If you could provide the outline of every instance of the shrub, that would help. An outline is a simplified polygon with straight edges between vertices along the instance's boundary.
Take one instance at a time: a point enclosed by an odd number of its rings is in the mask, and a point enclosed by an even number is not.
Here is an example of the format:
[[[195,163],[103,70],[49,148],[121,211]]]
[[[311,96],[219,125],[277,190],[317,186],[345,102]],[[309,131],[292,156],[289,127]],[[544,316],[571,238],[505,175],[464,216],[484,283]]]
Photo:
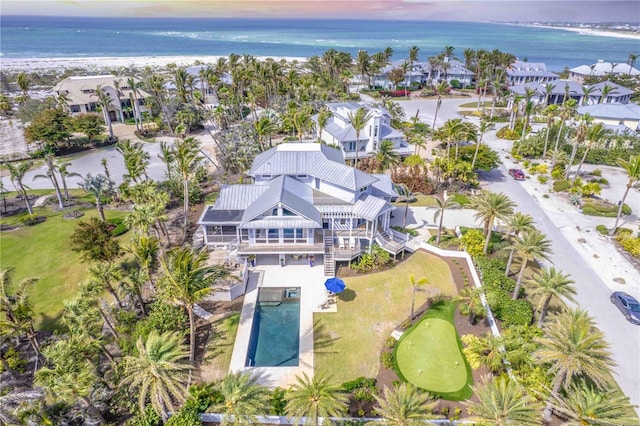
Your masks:
[[[589,200],[583,205],[582,212],[584,215],[606,217],[617,217],[618,206],[610,203],[601,201],[593,200]],[[626,215],[630,215],[632,211],[630,207],[625,203],[622,208],[622,214]]]
[[[601,177],[602,175],[602,171],[599,169],[594,169],[591,173],[591,175],[597,177]]]
[[[559,180],[563,178],[564,176],[564,169],[561,165],[557,165],[551,172],[551,177],[556,180]]]
[[[469,205],[470,201],[469,197],[463,194],[453,194],[451,196],[455,202],[461,206]]]
[[[623,249],[636,258],[640,258],[640,237],[634,237],[629,229],[629,232],[618,232],[615,238],[620,244]],[[624,227],[620,230],[625,229]]]
[[[482,234],[482,231],[475,229],[471,229],[464,234],[461,239],[461,242],[466,251],[473,257],[482,255],[484,246],[485,239]]]
[[[375,399],[370,388],[360,388],[355,390],[353,394],[353,399],[356,401],[361,401],[370,402],[375,401]]]
[[[549,177],[545,175],[538,175],[537,178],[538,182],[542,184],[544,184],[548,181]]]
[[[503,301],[501,308],[501,314],[500,318],[505,326],[530,325],[533,319],[533,308],[531,302],[525,299],[521,299],[513,300],[509,298]]]
[[[407,318],[401,323],[400,327],[405,330],[411,327],[412,323],[411,319]]]
[[[125,224],[123,219],[119,218],[112,218],[108,220],[109,223],[114,226],[112,230],[111,231],[112,236],[116,237],[122,235],[127,232],[128,232],[129,229],[126,224]]]
[[[342,383],[341,387],[341,391],[349,393],[357,389],[366,388],[374,388],[376,385],[376,378],[366,378],[362,376],[353,380]]]
[[[408,228],[404,228],[400,226],[394,225],[390,227],[392,228],[392,229],[404,234],[408,234],[413,237],[417,237],[419,234],[417,230]]]
[[[546,164],[542,164],[534,163],[528,169],[528,171],[532,174],[544,174],[548,173],[548,167]]]
[[[571,184],[569,181],[565,180],[555,180],[553,184],[553,190],[556,192],[564,192],[570,189],[571,188]]]
[[[608,234],[608,230],[606,226],[602,224],[596,226],[596,230],[602,235],[606,235]]]
[[[20,223],[21,223],[26,226],[32,226],[45,221],[46,217],[45,216],[41,216],[34,214],[28,214],[21,216],[19,219]]]
[[[512,140],[516,140],[520,138],[521,134],[516,130],[509,129],[509,127],[507,126],[503,126],[496,134],[496,136],[503,139]]]
[[[383,352],[380,357],[382,365],[386,368],[391,369],[395,368],[394,367],[393,358],[393,354],[390,352]]]
[[[384,91],[379,91],[380,96],[401,97],[409,96],[411,92],[410,90],[394,90],[392,91],[386,90]]]
[[[28,364],[28,360],[22,357],[20,352],[13,345],[9,345],[5,352],[1,355],[3,359],[11,369],[24,374],[25,368]],[[4,363],[0,363],[0,372],[4,372]]]
[[[394,337],[390,336],[386,339],[385,343],[385,347],[391,349],[392,349],[396,346],[397,342],[397,341]]]

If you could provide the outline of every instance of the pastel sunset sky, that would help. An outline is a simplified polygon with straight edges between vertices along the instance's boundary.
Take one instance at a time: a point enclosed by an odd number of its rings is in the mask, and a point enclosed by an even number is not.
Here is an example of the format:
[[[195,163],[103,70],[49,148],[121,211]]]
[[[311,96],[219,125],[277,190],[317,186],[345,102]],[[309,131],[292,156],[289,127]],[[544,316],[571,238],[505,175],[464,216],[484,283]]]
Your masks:
[[[418,0],[177,0],[116,0],[2,0],[1,15],[94,16],[98,17],[117,16],[142,17],[221,17],[272,18],[317,18],[405,20],[520,21],[544,20],[551,21],[586,21],[595,22],[614,21],[635,22],[640,21],[640,1],[636,0],[602,0],[598,1],[578,0],[547,1],[479,0],[440,1]]]

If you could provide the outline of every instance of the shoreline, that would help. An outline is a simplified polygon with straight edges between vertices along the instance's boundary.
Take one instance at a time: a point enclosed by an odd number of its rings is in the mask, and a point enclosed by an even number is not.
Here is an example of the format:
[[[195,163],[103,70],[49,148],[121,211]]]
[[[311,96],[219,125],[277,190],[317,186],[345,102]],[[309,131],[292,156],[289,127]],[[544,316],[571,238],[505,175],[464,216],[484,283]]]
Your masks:
[[[568,31],[578,33],[584,35],[626,39],[639,40],[640,42],[640,34],[634,33],[630,33],[607,30],[575,27],[558,26],[548,25],[529,24],[507,23],[510,25],[534,28],[554,29]]]
[[[186,56],[146,56],[124,57],[71,57],[49,58],[42,57],[28,58],[8,58],[0,57],[0,65],[5,72],[57,71],[62,72],[68,69],[80,68],[90,71],[96,71],[111,68],[126,68],[130,67],[143,68],[147,67],[156,68],[165,67],[169,64],[173,63],[180,66],[193,66],[197,61],[203,64],[212,64],[222,57],[228,58],[222,55],[210,56],[184,55]],[[308,58],[279,56],[258,56],[259,61],[270,58],[276,61],[284,60],[288,62],[296,61],[303,62]]]

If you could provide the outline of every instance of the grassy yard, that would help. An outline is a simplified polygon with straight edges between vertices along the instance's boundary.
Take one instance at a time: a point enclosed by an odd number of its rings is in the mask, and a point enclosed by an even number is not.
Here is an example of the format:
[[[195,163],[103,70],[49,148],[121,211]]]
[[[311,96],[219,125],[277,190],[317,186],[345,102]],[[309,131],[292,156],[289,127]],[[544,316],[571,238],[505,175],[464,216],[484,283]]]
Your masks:
[[[395,350],[396,368],[398,375],[418,387],[439,395],[446,399],[455,400],[463,400],[469,398],[472,392],[470,387],[472,379],[471,369],[462,352],[462,348],[453,321],[456,305],[451,302],[440,301],[434,304],[425,314],[421,321],[406,332],[400,340]]]
[[[376,377],[380,364],[379,357],[385,342],[393,329],[409,316],[411,307],[412,288],[409,282],[409,275],[413,275],[417,280],[425,276],[429,282],[424,288],[430,291],[417,293],[416,306],[423,304],[429,296],[437,294],[454,295],[456,290],[448,265],[443,261],[425,252],[419,251],[392,270],[357,277],[345,278],[347,289],[338,296],[338,313],[328,313],[316,314],[314,331],[315,371],[325,371],[330,373],[336,381],[343,382],[360,376]]]
[[[219,320],[212,324],[212,329],[207,346],[207,352],[200,370],[200,375],[202,379],[209,382],[219,380],[228,374],[229,369],[238,326],[240,319],[240,313],[234,313],[226,318]]]
[[[410,202],[409,205],[411,207],[425,207],[436,206],[436,202],[434,198],[429,195],[417,194],[415,195],[416,201],[414,202]],[[400,207],[405,207],[407,203],[403,202],[395,202],[394,205]]]
[[[39,281],[32,286],[30,292],[34,309],[37,315],[37,328],[51,330],[57,328],[63,305],[63,301],[74,296],[86,274],[89,265],[80,262],[80,256],[70,250],[68,240],[79,220],[67,220],[62,218],[63,213],[43,209],[36,209],[36,214],[48,216],[46,221],[31,227],[25,227],[12,231],[3,231],[0,240],[0,257],[2,261],[2,268],[14,268],[13,284],[30,277],[40,277]],[[105,210],[107,218],[124,217],[126,212]],[[91,217],[97,217],[97,211],[90,208],[80,220],[85,220]],[[121,238],[128,238],[128,233]]]

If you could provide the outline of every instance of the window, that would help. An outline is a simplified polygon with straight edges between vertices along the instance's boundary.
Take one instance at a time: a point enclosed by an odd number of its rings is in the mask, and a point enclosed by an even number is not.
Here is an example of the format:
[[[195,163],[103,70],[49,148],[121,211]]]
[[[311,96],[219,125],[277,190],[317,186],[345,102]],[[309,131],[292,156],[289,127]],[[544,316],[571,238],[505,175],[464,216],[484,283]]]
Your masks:
[[[355,151],[356,149],[356,143],[354,142],[349,142],[348,147],[348,151]]]
[[[271,216],[278,216],[278,208],[273,208],[272,213],[271,211]]]
[[[374,137],[377,137],[378,136],[378,132],[379,128],[378,126],[375,126],[374,131]]]
[[[282,215],[285,216],[298,216],[295,213],[285,208],[283,208]]]
[[[308,176],[305,174],[300,174],[296,176],[298,177],[296,178],[302,179],[306,179]]]
[[[71,105],[70,108],[71,113],[79,113],[81,110],[79,105]]]

